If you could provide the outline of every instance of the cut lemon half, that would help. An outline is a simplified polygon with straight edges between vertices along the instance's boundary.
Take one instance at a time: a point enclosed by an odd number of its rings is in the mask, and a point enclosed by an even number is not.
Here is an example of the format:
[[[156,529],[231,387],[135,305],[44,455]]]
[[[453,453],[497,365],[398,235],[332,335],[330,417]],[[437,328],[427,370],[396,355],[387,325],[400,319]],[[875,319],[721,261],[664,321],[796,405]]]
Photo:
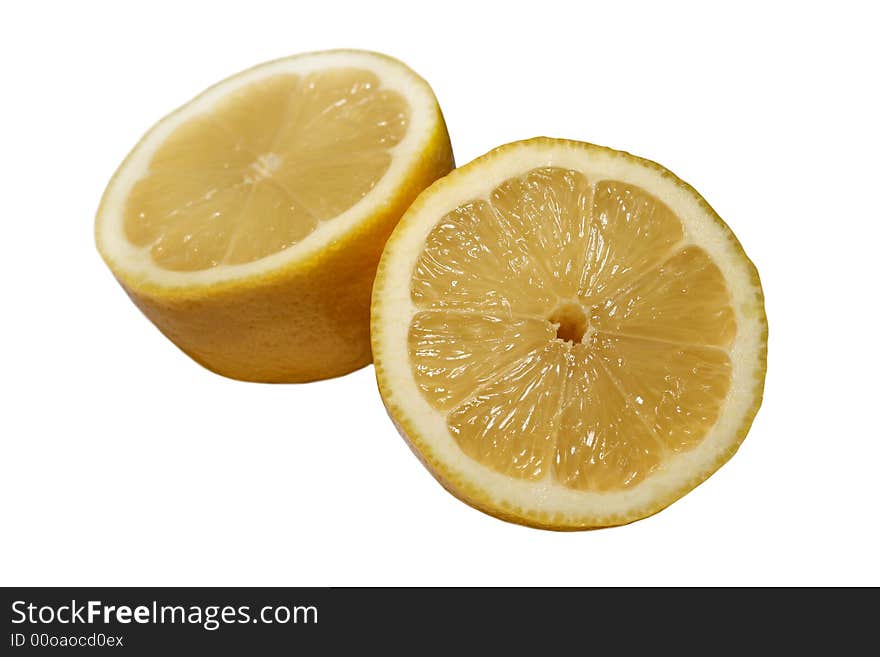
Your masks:
[[[732,232],[696,191],[658,164],[621,152],[579,142],[541,138],[503,146],[446,176],[420,195],[388,240],[377,274],[372,303],[373,352],[380,392],[392,418],[417,455],[444,486],[467,503],[496,516],[519,523],[553,529],[583,529],[624,524],[657,512],[695,487],[731,457],[745,437],[761,401],[766,364],[767,327],[759,276]]]
[[[304,381],[344,374],[370,362],[369,301],[374,272],[386,237],[417,194],[454,166],[448,135],[438,104],[428,84],[403,64],[380,54],[358,51],[332,51],[294,56],[257,66],[215,85],[155,125],[132,150],[109,183],[96,216],[96,238],[99,251],[130,297],[163,333],[197,361],[224,376],[255,381]]]

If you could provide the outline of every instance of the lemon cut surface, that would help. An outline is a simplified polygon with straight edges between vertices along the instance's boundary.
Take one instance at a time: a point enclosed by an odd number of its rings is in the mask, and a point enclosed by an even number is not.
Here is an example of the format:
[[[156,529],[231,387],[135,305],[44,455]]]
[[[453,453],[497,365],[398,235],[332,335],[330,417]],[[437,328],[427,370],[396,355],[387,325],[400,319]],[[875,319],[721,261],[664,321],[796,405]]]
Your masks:
[[[365,196],[389,169],[392,150],[405,135],[409,116],[408,104],[398,92],[381,88],[377,74],[364,69],[334,68],[302,75],[281,73],[251,82],[218,103],[210,113],[179,126],[153,155],[148,172],[133,188],[125,208],[124,226],[126,237],[133,245],[149,249],[149,257],[157,266],[174,271],[192,271],[253,262],[297,244],[323,224],[338,217]]]
[[[541,139],[504,146],[462,168],[428,189],[414,204],[390,240],[379,269],[373,304],[373,343],[380,389],[393,418],[416,452],[446,487],[470,504],[503,518],[541,527],[572,529],[622,524],[656,512],[698,484],[732,455],[745,435],[760,402],[766,361],[766,323],[758,274],[729,229],[698,194],[659,165],[619,152],[576,142]]]

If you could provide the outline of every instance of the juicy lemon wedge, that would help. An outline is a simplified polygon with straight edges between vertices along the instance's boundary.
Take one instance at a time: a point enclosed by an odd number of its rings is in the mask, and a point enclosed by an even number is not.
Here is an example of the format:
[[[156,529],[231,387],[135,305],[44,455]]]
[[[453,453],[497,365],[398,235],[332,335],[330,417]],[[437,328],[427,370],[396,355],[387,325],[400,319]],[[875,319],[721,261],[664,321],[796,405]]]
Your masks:
[[[423,462],[448,490],[473,506],[507,520],[544,528],[581,529],[622,524],[653,514],[691,490],[731,457],[745,436],[760,404],[766,365],[767,325],[758,273],[729,228],[693,189],[658,164],[620,152],[583,143],[542,138],[503,146],[457,170],[425,191],[410,208],[386,245],[374,288],[372,313],[373,351],[380,391],[393,420]]]
[[[217,84],[157,124],[134,148],[108,185],[95,222],[98,249],[128,294],[161,331],[197,361],[222,374],[239,379],[263,381],[306,381],[345,373],[370,362],[368,297],[383,241],[419,191],[453,167],[452,151],[442,116],[430,86],[400,62],[372,52],[332,51],[295,56],[260,65]]]

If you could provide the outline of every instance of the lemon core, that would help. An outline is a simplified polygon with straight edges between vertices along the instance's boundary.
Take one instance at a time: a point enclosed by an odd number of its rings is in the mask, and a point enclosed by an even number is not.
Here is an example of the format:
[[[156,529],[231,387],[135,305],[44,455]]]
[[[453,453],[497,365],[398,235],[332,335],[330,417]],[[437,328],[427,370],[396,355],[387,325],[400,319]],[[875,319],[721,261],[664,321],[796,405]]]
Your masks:
[[[556,326],[556,337],[560,340],[575,343],[579,343],[584,341],[584,336],[588,333],[589,323],[585,312],[582,306],[575,302],[564,302],[557,307],[550,316],[549,321]]]

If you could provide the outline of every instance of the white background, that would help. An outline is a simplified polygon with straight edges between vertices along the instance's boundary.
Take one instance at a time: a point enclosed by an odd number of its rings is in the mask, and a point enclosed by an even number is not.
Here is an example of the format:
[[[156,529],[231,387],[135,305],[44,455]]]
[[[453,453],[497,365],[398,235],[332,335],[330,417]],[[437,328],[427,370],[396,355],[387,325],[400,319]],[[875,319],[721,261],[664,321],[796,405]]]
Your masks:
[[[0,584],[19,585],[420,585],[880,584],[878,521],[878,243],[880,161],[877,22],[865,3],[733,3],[725,10],[713,3],[537,2],[517,3],[249,2],[9,3],[0,11],[2,236],[2,454],[0,458]],[[444,110],[459,164],[505,142],[540,135],[575,138],[623,149],[660,161],[698,189],[735,230],[763,277],[770,328],[769,368],[763,408],[739,454],[709,481],[658,516],[621,528],[563,535],[506,524],[473,510],[447,494],[419,464],[386,418],[370,366],[344,378],[306,385],[257,385],[226,380],[199,367],[173,347],[129,302],[93,248],[92,223],[101,192],[116,166],[150,124],[209,84],[256,63],[295,52],[338,47],[379,49],[405,61],[431,82]]]

